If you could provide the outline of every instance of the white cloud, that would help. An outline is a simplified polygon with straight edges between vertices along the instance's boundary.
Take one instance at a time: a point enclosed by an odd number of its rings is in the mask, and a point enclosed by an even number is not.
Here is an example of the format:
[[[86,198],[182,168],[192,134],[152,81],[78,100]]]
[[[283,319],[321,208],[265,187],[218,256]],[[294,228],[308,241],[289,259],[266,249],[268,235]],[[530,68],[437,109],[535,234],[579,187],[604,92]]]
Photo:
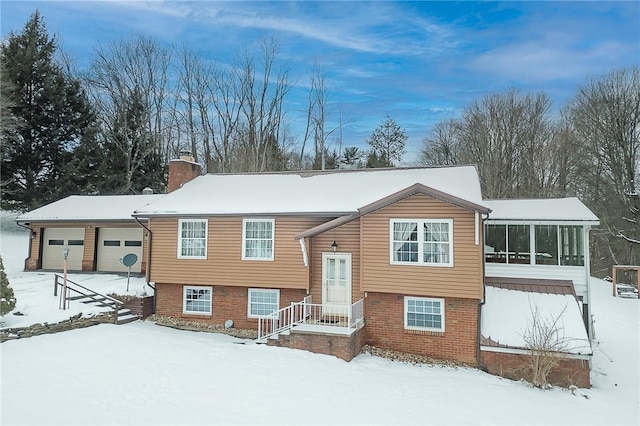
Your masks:
[[[507,79],[525,82],[541,82],[562,79],[570,79],[610,68],[612,64],[618,63],[622,55],[628,55],[629,49],[623,43],[615,42],[602,42],[588,48],[580,48],[569,45],[558,44],[548,40],[533,40],[503,46],[489,51],[476,57],[471,63],[475,69],[493,74]]]

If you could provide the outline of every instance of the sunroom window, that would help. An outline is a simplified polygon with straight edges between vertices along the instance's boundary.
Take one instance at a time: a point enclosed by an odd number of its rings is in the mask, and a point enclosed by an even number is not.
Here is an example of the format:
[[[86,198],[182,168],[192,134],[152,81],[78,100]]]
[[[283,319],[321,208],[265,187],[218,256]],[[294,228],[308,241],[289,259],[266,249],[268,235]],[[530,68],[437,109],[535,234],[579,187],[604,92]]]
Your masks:
[[[486,224],[485,229],[485,258],[487,263],[531,264],[542,265],[584,266],[584,227],[577,225],[543,225],[517,224],[513,225],[495,224]],[[532,250],[535,254],[532,260],[530,254]]]

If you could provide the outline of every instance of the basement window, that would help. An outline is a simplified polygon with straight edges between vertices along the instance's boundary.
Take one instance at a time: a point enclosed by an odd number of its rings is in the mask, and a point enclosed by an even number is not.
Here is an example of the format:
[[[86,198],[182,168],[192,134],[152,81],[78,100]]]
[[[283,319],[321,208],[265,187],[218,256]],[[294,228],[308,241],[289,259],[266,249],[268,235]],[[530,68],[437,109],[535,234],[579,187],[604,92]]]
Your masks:
[[[445,332],[444,303],[444,299],[423,298],[406,296],[404,302],[404,329],[441,332]]]
[[[199,314],[210,315],[212,311],[212,287],[198,286],[183,286],[183,314]]]
[[[269,315],[279,310],[279,299],[280,297],[279,290],[249,289],[248,292],[248,318],[256,318]]]

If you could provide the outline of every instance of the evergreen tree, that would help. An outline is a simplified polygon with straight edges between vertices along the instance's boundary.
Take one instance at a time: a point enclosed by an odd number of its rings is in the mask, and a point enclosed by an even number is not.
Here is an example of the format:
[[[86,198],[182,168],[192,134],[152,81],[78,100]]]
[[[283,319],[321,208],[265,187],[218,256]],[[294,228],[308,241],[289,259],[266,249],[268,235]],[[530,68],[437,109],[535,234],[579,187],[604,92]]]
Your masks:
[[[124,97],[115,110],[114,118],[103,117],[100,133],[103,155],[103,160],[96,165],[100,175],[104,176],[96,187],[96,193],[116,194],[140,193],[146,187],[150,187],[156,192],[164,192],[165,168],[156,135],[148,129],[149,114],[139,89],[135,88],[128,96]],[[91,163],[92,153],[96,148],[88,147],[86,164]]]
[[[69,188],[63,176],[65,168],[72,159],[74,150],[82,141],[94,118],[87,98],[79,82],[67,73],[55,60],[57,45],[55,38],[50,38],[40,13],[36,11],[19,34],[12,33],[0,49],[0,58],[3,74],[3,85],[8,84],[2,95],[2,102],[10,100],[9,106],[3,106],[3,113],[9,114],[7,118],[13,125],[1,127],[0,140],[2,147],[2,159],[1,176],[3,193],[1,202],[3,208],[21,211],[32,209],[74,192],[74,188]]]
[[[408,137],[403,129],[390,117],[386,116],[385,120],[377,127],[367,141],[371,147],[371,151],[367,163],[367,167],[388,167],[393,166],[393,160],[401,161],[405,151],[405,144]]]
[[[383,152],[379,154],[377,150],[373,149],[368,152],[366,164],[366,168],[383,168],[392,167],[393,165],[387,158],[385,153]]]
[[[3,316],[14,309],[16,304],[16,299],[13,290],[10,285],[3,266],[2,258],[0,256],[0,315]]]

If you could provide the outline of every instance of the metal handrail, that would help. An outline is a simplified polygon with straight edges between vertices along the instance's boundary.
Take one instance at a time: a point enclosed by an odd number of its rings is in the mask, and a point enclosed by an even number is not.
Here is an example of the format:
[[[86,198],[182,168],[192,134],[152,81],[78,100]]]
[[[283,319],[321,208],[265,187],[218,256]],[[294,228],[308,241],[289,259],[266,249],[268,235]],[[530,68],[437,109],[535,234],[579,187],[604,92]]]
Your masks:
[[[120,307],[125,304],[121,301],[113,298],[109,296],[98,293],[90,289],[70,280],[67,277],[67,289],[75,292],[79,294],[93,299],[97,296],[104,298],[101,302],[107,300],[112,303],[116,305],[114,308]],[[64,284],[58,280],[64,280],[64,278],[57,274],[54,274],[54,296],[58,296],[57,292],[58,286],[63,287]],[[85,293],[73,287],[74,286],[78,287],[90,293],[90,294]],[[73,286],[69,286],[70,283]]]

